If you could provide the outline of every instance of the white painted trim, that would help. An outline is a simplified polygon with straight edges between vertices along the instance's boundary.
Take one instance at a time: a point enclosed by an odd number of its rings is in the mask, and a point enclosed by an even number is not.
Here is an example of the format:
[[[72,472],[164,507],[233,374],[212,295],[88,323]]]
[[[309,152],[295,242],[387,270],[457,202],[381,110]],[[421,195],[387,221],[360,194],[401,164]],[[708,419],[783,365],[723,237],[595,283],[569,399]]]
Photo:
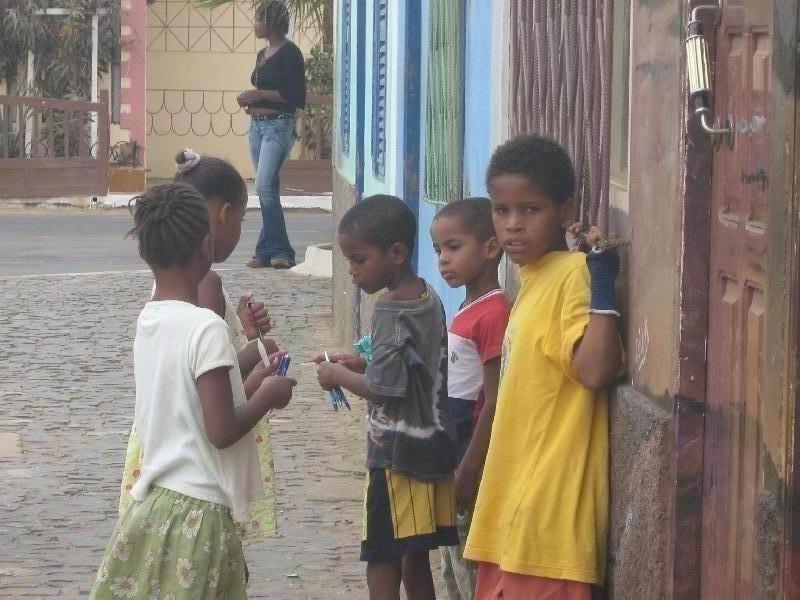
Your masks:
[[[508,96],[509,66],[510,10],[509,0],[492,0],[494,4],[492,28],[492,54],[493,58],[492,71],[492,113],[493,117],[492,142],[492,150],[509,138],[509,111],[507,110]],[[509,264],[508,257],[504,255],[498,270],[500,286],[505,290],[508,282]]]
[[[403,198],[403,181],[404,165],[403,156],[405,151],[403,135],[404,111],[404,95],[405,13],[399,3],[388,2],[387,7],[387,44],[388,48],[387,71],[386,140],[386,165],[384,181],[387,192]]]
[[[375,63],[374,46],[375,30],[374,26],[375,14],[375,2],[368,2],[365,9],[364,38],[364,48],[358,48],[351,61],[356,60],[356,65],[359,53],[363,53],[365,69],[364,77],[363,142],[363,195],[367,196],[374,192],[372,182],[379,181],[374,171],[373,158],[373,117],[375,109],[374,100]],[[356,122],[356,129],[352,129],[351,146],[355,157],[356,153],[354,143],[357,145],[355,133],[358,126]],[[358,91],[357,82],[351,94],[354,98]],[[358,110],[356,102],[355,116],[357,121]],[[353,0],[353,7],[358,4],[359,0]]]
[[[424,206],[427,202],[425,192],[426,162],[428,142],[427,137],[427,105],[428,83],[429,63],[430,59],[428,42],[430,38],[430,2],[421,2],[422,17],[421,22],[422,26],[420,35],[421,39],[420,64],[420,105],[419,128],[419,163],[418,176],[419,212],[420,218],[424,210]]]
[[[492,54],[493,58],[492,71],[492,112],[494,125],[492,131],[492,149],[509,138],[509,119],[507,107],[508,96],[509,60],[509,45],[510,11],[509,0],[492,0],[494,4],[492,27]]]
[[[341,120],[340,115],[342,110],[341,103],[341,81],[342,71],[341,67],[342,59],[339,49],[342,47],[341,30],[341,0],[334,0],[333,5],[333,19],[334,47],[338,50],[334,52],[333,69],[333,86],[334,108],[332,112],[332,154],[334,167],[342,167],[341,126]]]

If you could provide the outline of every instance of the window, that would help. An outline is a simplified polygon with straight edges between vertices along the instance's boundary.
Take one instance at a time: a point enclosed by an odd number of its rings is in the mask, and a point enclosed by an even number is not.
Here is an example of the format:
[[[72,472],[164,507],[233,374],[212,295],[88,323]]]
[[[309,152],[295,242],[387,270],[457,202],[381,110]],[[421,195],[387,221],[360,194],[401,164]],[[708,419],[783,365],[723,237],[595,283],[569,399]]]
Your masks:
[[[372,110],[372,151],[373,171],[376,176],[381,178],[385,177],[386,150],[387,66],[387,22],[388,0],[376,0],[374,7],[373,54],[373,87]]]
[[[349,154],[350,150],[350,102],[351,98],[350,87],[351,75],[350,71],[351,63],[351,0],[342,0],[341,7],[341,71],[340,94],[341,107],[340,114],[340,131],[342,150],[344,154]]]

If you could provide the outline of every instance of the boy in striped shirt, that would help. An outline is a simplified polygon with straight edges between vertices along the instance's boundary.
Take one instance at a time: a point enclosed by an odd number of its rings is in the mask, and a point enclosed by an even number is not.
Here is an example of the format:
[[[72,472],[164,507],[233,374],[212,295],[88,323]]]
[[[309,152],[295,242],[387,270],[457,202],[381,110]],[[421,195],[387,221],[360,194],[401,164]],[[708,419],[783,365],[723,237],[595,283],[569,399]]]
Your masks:
[[[491,433],[500,374],[500,360],[504,335],[510,310],[507,300],[499,285],[498,268],[502,252],[493,228],[491,203],[489,199],[476,197],[451,202],[438,212],[431,229],[434,248],[439,258],[439,270],[448,285],[454,288],[466,286],[466,298],[448,329],[448,397],[457,432],[458,466],[454,480],[460,545],[442,548],[442,562],[443,574],[451,600],[473,600],[477,570],[475,564],[463,558],[463,550]]]

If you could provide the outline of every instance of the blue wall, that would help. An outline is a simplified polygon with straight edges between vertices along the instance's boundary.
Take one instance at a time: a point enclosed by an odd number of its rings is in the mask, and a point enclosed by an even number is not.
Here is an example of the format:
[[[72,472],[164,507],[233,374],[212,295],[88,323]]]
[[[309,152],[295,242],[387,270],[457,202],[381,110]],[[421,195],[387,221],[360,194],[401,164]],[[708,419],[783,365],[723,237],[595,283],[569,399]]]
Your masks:
[[[388,30],[386,173],[382,178],[375,175],[372,162],[373,60],[374,3],[352,0],[351,44],[351,132],[350,153],[345,157],[337,147],[334,165],[347,179],[359,185],[358,198],[377,193],[393,194],[403,198],[419,217],[419,234],[415,262],[419,275],[434,285],[441,297],[450,319],[464,299],[464,289],[452,290],[440,278],[430,236],[430,226],[436,213],[436,206],[423,201],[425,148],[425,99],[427,95],[427,82],[429,3],[423,0],[389,1]],[[500,83],[492,76],[496,61],[492,53],[493,2],[466,0],[464,178],[464,195],[486,195],[484,175],[492,149],[493,129],[492,88]],[[341,27],[337,27],[337,48],[341,34]],[[356,65],[360,65],[362,72],[356,73]],[[357,16],[364,21],[356,24]]]
[[[469,1],[467,5],[466,23],[465,74],[465,117],[464,158],[464,196],[488,196],[485,186],[485,174],[492,151],[493,132],[492,107],[492,85],[498,85],[499,74],[493,73],[494,59],[492,49],[492,40],[493,18],[492,2],[480,1]]]
[[[465,67],[465,118],[463,175],[464,175],[464,196],[486,195],[484,177],[492,149],[493,130],[492,113],[492,85],[500,85],[493,75],[492,33],[493,23],[492,2],[466,1]],[[423,201],[419,208],[420,243],[418,273],[435,286],[442,299],[449,321],[464,299],[464,289],[453,290],[440,278],[430,236],[430,225],[436,213],[436,207]],[[426,98],[428,54],[426,44],[422,45],[422,97]],[[428,7],[427,2],[423,12],[423,40],[428,40]],[[425,103],[420,107],[422,132],[425,131]],[[420,174],[420,198],[424,184],[424,174]],[[421,153],[424,157],[424,133],[422,133],[423,146]]]

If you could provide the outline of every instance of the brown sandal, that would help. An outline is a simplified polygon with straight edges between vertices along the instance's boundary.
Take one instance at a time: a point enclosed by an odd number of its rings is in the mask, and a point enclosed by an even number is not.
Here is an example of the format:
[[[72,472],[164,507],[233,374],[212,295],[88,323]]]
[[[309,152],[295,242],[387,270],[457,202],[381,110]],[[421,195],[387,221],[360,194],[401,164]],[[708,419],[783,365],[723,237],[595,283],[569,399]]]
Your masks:
[[[254,257],[246,262],[246,266],[252,268],[258,269],[259,268],[266,268],[271,266],[269,262],[264,260]]]
[[[287,260],[282,258],[275,258],[270,261],[271,267],[274,269],[289,269],[294,266]]]

